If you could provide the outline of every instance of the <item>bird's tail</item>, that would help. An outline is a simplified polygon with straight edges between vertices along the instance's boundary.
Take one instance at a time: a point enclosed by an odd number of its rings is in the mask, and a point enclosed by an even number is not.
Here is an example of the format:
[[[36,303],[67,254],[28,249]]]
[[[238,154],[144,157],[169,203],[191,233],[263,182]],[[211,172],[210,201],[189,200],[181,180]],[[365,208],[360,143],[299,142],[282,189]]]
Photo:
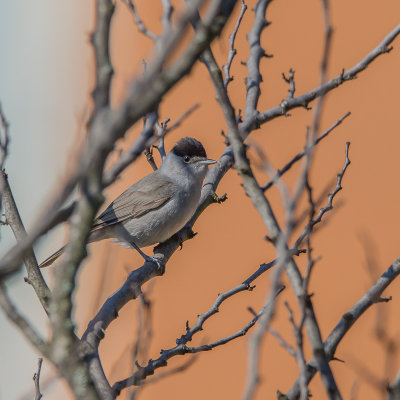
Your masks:
[[[39,266],[39,268],[47,267],[48,266],[52,264],[58,257],[62,255],[64,251],[66,246],[63,246],[57,251],[42,262]]]

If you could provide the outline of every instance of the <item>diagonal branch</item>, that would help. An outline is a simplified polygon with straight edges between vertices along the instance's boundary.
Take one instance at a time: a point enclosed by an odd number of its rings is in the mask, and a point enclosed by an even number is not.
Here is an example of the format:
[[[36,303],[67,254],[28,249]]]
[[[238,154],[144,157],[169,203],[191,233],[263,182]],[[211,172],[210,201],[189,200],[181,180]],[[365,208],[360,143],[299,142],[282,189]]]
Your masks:
[[[400,34],[400,25],[398,25],[385,37],[383,41],[354,66],[347,70],[343,70],[340,74],[318,87],[300,96],[289,99],[285,99],[284,103],[258,114],[250,115],[246,119],[241,126],[242,135],[246,136],[256,127],[275,118],[285,115],[288,111],[299,107],[303,107],[307,108],[310,102],[336,88],[346,82],[355,79],[359,73],[363,71],[378,57],[383,54],[389,53],[392,49],[390,45]]]
[[[7,290],[4,284],[0,282],[0,306],[9,319],[20,331],[25,337],[29,343],[30,343],[44,355],[48,356],[49,352],[49,348],[47,343],[40,336],[36,331],[22,315],[19,311],[14,305],[12,301],[8,295]]]
[[[110,99],[110,89],[113,72],[110,56],[109,37],[109,29],[115,8],[114,2],[110,0],[96,0],[96,11],[97,13],[95,30],[91,36],[91,41],[94,51],[96,66],[95,70],[96,76],[96,85],[92,95],[94,102],[96,111],[109,105]]]
[[[336,326],[332,331],[324,343],[324,350],[329,359],[332,360],[338,346],[346,334],[359,318],[374,304],[380,301],[381,296],[383,292],[400,274],[400,259],[396,259],[393,263],[380,277],[360,300],[358,300],[348,312],[344,314]],[[307,383],[309,383],[317,372],[315,359],[314,358],[307,363]],[[297,380],[287,394],[287,398],[290,400],[299,399],[299,381]]]
[[[137,12],[133,0],[124,0],[124,2],[132,13],[135,23],[138,27],[139,31],[152,40],[155,41],[157,40],[158,36],[146,27]]]
[[[261,35],[263,31],[269,24],[265,18],[267,7],[271,4],[271,0],[259,0],[254,8],[255,16],[254,22],[251,30],[247,36],[250,52],[249,58],[246,63],[248,71],[248,76],[246,82],[246,87],[247,91],[246,98],[246,103],[244,115],[245,120],[255,116],[257,109],[258,101],[261,93],[260,86],[262,79],[260,72],[260,66],[261,58],[267,56],[264,49],[261,46]]]
[[[25,240],[27,234],[22,221],[16,204],[10,187],[6,173],[2,170],[0,170],[0,187],[2,187],[2,199],[6,221],[13,231],[16,241],[19,242]],[[45,311],[48,313],[48,309],[51,293],[38,267],[38,264],[32,246],[24,252],[23,258],[26,269],[28,275],[26,280],[33,288]]]
[[[268,305],[267,305],[248,322],[243,328],[231,335],[220,339],[211,343],[194,347],[189,347],[184,343],[177,341],[177,346],[170,349],[161,351],[161,356],[155,360],[150,360],[146,367],[141,368],[130,377],[121,381],[117,382],[113,385],[113,389],[116,396],[120,394],[121,390],[133,385],[139,385],[148,375],[153,375],[156,369],[167,365],[168,360],[178,355],[190,354],[194,354],[205,351],[209,351],[215,348],[245,335],[256,323],[262,315],[266,312]],[[285,289],[282,287],[274,294],[277,296]]]
[[[229,51],[227,63],[223,66],[224,76],[224,85],[227,89],[228,84],[234,79],[230,74],[230,69],[234,58],[237,53],[237,51],[234,46],[236,36],[240,25],[244,15],[247,9],[247,5],[245,4],[244,0],[241,0],[241,8],[233,33],[229,37]]]
[[[306,155],[306,151],[304,150],[300,152],[290,161],[282,168],[278,170],[274,177],[266,184],[261,188],[265,191],[271,188],[277,181],[280,177],[284,175],[287,171],[291,169],[291,167],[299,161]],[[317,145],[320,141],[324,139],[352,113],[348,112],[344,116],[339,119],[314,141],[313,146]]]

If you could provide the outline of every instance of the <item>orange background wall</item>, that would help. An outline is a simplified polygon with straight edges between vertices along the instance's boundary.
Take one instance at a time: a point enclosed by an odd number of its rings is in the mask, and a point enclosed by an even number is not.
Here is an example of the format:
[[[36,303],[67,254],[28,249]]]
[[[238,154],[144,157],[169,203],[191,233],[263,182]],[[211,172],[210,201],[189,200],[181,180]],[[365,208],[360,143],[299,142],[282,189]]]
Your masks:
[[[347,83],[327,96],[321,126],[323,131],[349,110],[353,114],[318,147],[312,171],[312,182],[317,194],[334,181],[344,162],[345,141],[351,141],[350,156],[352,163],[343,181],[344,189],[337,198],[335,210],[313,240],[314,256],[323,256],[315,268],[311,283],[314,304],[324,339],[340,318],[363,294],[372,282],[366,268],[364,238],[369,240],[368,252],[375,258],[380,272],[384,271],[399,254],[399,185],[400,171],[398,165],[400,113],[398,95],[400,91],[400,42],[397,38],[391,55],[383,55],[354,81]],[[257,269],[259,264],[276,258],[274,247],[262,239],[266,233],[261,219],[244,193],[236,172],[231,169],[220,184],[218,194],[228,193],[228,202],[207,208],[195,226],[198,235],[173,256],[163,277],[154,279],[145,289],[150,291],[153,316],[153,338],[148,358],[157,358],[160,350],[173,347],[177,337],[184,333],[186,319],[192,326],[198,314],[208,310],[218,294],[235,286]],[[267,18],[273,24],[265,29],[261,40],[266,52],[275,57],[261,60],[263,81],[259,110],[265,110],[280,103],[287,93],[287,86],[280,75],[292,68],[296,71],[296,93],[301,94],[317,86],[323,41],[323,24],[320,2],[276,0],[268,7]],[[184,372],[146,387],[141,394],[141,399],[240,399],[244,387],[247,364],[247,336],[199,356],[194,365]],[[355,64],[379,43],[399,22],[400,3],[395,0],[381,2],[337,0],[331,3],[333,42],[328,74],[332,77]],[[357,367],[362,363],[375,377],[383,379],[384,359],[382,348],[374,337],[373,330],[377,312],[388,311],[387,333],[394,336],[399,332],[398,310],[400,282],[395,282],[386,293],[395,297],[390,304],[376,306],[360,319],[340,345],[336,355],[346,363],[331,362],[342,396],[346,399],[357,384],[359,399],[380,399],[383,395],[368,383]],[[218,158],[224,148],[221,132],[225,127],[221,112],[214,98],[214,91],[204,65],[198,64],[189,75],[165,98],[161,108],[161,120],[170,117],[173,121],[193,104],[199,102],[202,106],[166,140],[168,150],[179,137],[190,135],[202,140],[211,158]],[[99,305],[122,284],[129,271],[141,265],[141,259],[133,252],[108,243],[91,245],[91,259],[82,270],[77,301],[77,313],[81,332]],[[125,7],[120,3],[113,23],[112,54],[116,73],[112,91],[115,104],[120,101],[132,76],[140,73],[142,57],[148,58],[152,42],[140,35]],[[312,111],[298,110],[290,111],[292,117],[276,119],[252,133],[251,139],[262,147],[275,168],[281,167],[304,146],[306,126],[312,122]],[[219,313],[205,324],[205,330],[196,336],[193,345],[209,342],[230,334],[244,326],[252,318],[246,308],[259,309],[268,290],[271,278],[267,273],[255,282],[257,286],[253,292],[242,293],[225,302]],[[132,301],[109,328],[100,349],[106,371],[112,383],[127,376],[131,367],[131,344],[135,341],[137,318],[137,303]],[[298,375],[297,364],[270,334],[262,346],[262,380],[256,399],[274,399],[276,390],[287,391]],[[238,52],[232,68],[234,79],[228,89],[236,109],[244,108],[245,88],[243,81],[247,69],[241,64],[249,56],[245,34],[252,26],[254,1],[248,1],[248,10],[239,31],[236,46]],[[273,325],[290,343],[294,343],[283,300],[287,300],[298,312],[292,290],[288,288],[281,296]],[[126,170],[121,180],[107,191],[109,201],[150,170],[150,166],[143,160]],[[150,28],[160,31],[158,2],[137,1],[138,12]],[[232,32],[235,17],[212,47],[220,64],[224,64],[228,53],[227,35]],[[267,194],[281,219],[282,213],[280,193],[274,188]],[[318,375],[310,386],[314,399],[326,398]],[[291,188],[296,181],[299,168],[295,168],[284,179]],[[397,358],[386,379],[393,380],[400,365]],[[136,135],[136,128],[119,147],[126,148]],[[169,369],[187,360],[187,356],[171,360]],[[260,184],[269,178],[257,170]]]

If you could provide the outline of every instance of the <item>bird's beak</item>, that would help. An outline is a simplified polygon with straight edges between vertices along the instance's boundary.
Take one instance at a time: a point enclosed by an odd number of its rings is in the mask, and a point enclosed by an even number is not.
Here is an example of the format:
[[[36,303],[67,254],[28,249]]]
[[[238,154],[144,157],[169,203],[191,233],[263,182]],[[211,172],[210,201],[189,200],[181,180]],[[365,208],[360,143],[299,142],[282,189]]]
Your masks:
[[[216,161],[212,159],[206,159],[202,160],[198,163],[202,165],[208,165],[217,163],[216,162]]]

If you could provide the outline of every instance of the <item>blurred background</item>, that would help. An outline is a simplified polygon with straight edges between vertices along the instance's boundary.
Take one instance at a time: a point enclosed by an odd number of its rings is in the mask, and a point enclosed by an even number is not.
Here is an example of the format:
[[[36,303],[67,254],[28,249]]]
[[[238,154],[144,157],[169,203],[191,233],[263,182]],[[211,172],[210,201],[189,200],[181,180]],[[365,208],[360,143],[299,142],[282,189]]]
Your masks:
[[[350,141],[350,165],[343,182],[344,190],[338,195],[335,209],[313,239],[314,255],[322,257],[315,267],[311,282],[314,304],[324,339],[340,318],[366,291],[372,283],[368,262],[376,267],[372,274],[378,276],[399,256],[399,191],[400,172],[398,161],[400,114],[398,110],[400,43],[398,38],[390,55],[382,55],[354,80],[327,94],[320,130],[325,130],[349,110],[352,115],[317,147],[311,177],[315,193],[322,193],[328,183],[334,188],[336,175],[343,167],[346,141]],[[55,185],[62,180],[82,132],[82,122],[90,109],[90,94],[93,84],[93,62],[89,36],[94,26],[94,2],[69,2],[2,0],[0,8],[0,100],[10,124],[11,140],[7,171],[21,215],[28,230],[42,210]],[[209,207],[194,226],[198,235],[173,256],[163,277],[154,279],[146,288],[152,311],[152,338],[147,358],[139,363],[158,357],[160,349],[170,348],[185,331],[186,320],[193,326],[198,314],[205,312],[220,294],[243,281],[263,263],[276,258],[273,246],[264,240],[266,232],[261,219],[244,193],[236,173],[233,169],[224,177],[217,194],[228,193],[228,201]],[[318,85],[323,42],[323,22],[320,1],[276,0],[268,7],[267,19],[273,23],[263,31],[262,45],[273,58],[263,59],[261,65],[263,80],[259,111],[278,105],[286,96],[288,87],[280,75],[292,68],[296,71],[296,94],[302,94]],[[394,299],[388,304],[375,305],[357,323],[339,345],[336,356],[345,362],[331,362],[343,398],[383,399],[382,385],[393,380],[400,366],[398,354],[400,325],[398,317],[400,282],[394,282],[385,293]],[[248,336],[201,355],[189,369],[145,387],[140,394],[141,399],[221,398],[240,399],[245,384]],[[382,3],[339,0],[330,4],[334,32],[328,74],[329,78],[354,65],[370,51],[399,23],[400,2],[388,0]],[[165,97],[160,110],[161,121],[169,116],[173,122],[193,104],[200,103],[200,108],[165,140],[168,151],[181,136],[194,136],[203,142],[209,157],[218,158],[225,147],[220,131],[226,128],[204,65],[197,64],[189,75]],[[75,314],[78,332],[82,333],[98,308],[124,281],[128,272],[142,264],[137,253],[108,242],[90,245],[90,257],[86,260],[79,277]],[[114,105],[121,101],[133,76],[141,73],[143,59],[150,59],[153,43],[139,33],[127,8],[119,0],[112,28],[112,57],[115,73],[112,91]],[[19,332],[0,313],[0,399],[30,398],[38,355],[23,339]],[[252,140],[262,147],[272,165],[279,169],[304,147],[306,127],[312,122],[312,111],[301,109],[290,112],[291,116],[273,120],[251,134]],[[120,317],[108,328],[100,349],[104,367],[111,383],[127,377],[132,369],[132,346],[136,338],[138,303],[132,301],[120,313]],[[255,282],[256,290],[240,294],[225,302],[218,315],[208,321],[203,332],[195,337],[193,345],[207,343],[237,331],[251,319],[248,307],[258,310],[262,306],[271,278],[266,274]],[[286,393],[298,375],[297,362],[268,334],[262,348],[262,381],[255,399],[275,398],[277,389]],[[246,68],[240,63],[248,58],[246,35],[253,21],[255,1],[247,1],[248,8],[237,36],[236,47],[238,51],[231,70],[235,79],[228,87],[235,109],[244,109]],[[46,319],[30,287],[24,284],[22,272],[8,283],[11,295],[23,312],[44,335],[47,331]],[[70,392],[46,360],[41,368],[44,399],[70,399]],[[120,180],[106,191],[108,202],[152,169],[142,158],[125,171]],[[282,302],[288,301],[299,316],[292,290],[288,288],[281,296],[273,325],[289,343],[295,345],[288,316]],[[144,22],[157,33],[161,32],[159,1],[136,0],[137,9]],[[40,261],[65,242],[68,234],[66,227],[46,235],[36,248]],[[213,49],[220,65],[225,64],[228,54],[228,38],[236,21],[235,16],[220,38],[214,42]],[[1,227],[1,255],[15,242],[8,228]],[[284,216],[279,191],[273,188],[268,195],[279,217]],[[389,352],[375,334],[379,315],[379,325],[393,342]],[[317,375],[310,386],[314,398],[325,398],[324,389]],[[140,130],[140,125],[130,131],[117,148],[127,148]],[[285,176],[285,182],[293,188],[299,172],[299,166]],[[169,361],[169,369],[187,360],[187,356]],[[259,183],[268,182],[268,176],[257,170]],[[51,285],[52,267],[44,272]],[[250,158],[257,162],[257,156],[250,151]]]

